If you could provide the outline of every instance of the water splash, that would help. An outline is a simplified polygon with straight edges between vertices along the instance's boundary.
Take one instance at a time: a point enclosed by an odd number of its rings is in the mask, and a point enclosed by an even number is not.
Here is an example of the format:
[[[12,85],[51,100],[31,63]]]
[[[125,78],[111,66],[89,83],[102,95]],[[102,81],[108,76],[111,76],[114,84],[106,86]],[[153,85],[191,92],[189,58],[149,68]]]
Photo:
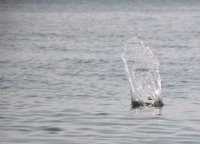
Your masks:
[[[163,104],[161,92],[161,80],[159,72],[159,61],[154,55],[150,47],[144,45],[143,41],[142,41],[135,37],[133,37],[128,40],[125,44],[125,46],[121,54],[121,57],[123,61],[125,67],[125,71],[129,82],[130,82],[131,90],[131,98],[133,106],[151,105],[156,106],[163,106]]]

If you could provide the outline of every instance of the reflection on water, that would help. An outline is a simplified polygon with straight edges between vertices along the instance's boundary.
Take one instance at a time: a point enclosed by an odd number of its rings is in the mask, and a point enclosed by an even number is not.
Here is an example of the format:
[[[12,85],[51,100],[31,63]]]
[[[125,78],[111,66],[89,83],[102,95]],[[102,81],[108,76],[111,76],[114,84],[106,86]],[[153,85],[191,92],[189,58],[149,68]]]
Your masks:
[[[161,124],[162,123],[161,116],[163,107],[158,107],[146,106],[144,107],[131,108],[127,115],[128,121],[126,122],[130,124],[129,125],[127,129],[127,131],[132,139],[128,139],[125,141],[130,142],[134,139],[139,142],[155,142],[155,139],[160,135],[158,134],[162,131]]]
[[[148,106],[144,106],[142,107],[131,108],[127,115],[128,119],[129,119],[129,123],[132,124],[138,123],[137,126],[137,128],[140,124],[141,123],[146,123],[146,124],[153,121],[150,120],[153,120],[155,124],[158,123],[159,119],[158,117],[162,114],[162,107],[156,107]]]
[[[164,107],[158,107],[148,106],[145,106],[141,107],[131,108],[129,112],[129,115],[134,115],[135,116],[139,115],[150,116],[155,116],[163,114],[162,113],[162,108]]]

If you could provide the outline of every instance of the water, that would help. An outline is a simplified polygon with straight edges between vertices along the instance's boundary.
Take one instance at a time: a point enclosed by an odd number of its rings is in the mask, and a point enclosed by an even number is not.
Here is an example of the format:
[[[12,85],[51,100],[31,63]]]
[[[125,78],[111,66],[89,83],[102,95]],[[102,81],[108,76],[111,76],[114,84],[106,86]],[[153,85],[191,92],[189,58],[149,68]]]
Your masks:
[[[200,17],[199,0],[185,1],[117,1],[100,1],[96,2],[90,1],[18,1],[14,2],[0,0],[0,51],[1,113],[1,143],[5,144],[28,143],[60,144],[73,143],[114,143],[126,143],[200,143],[200,117],[199,112],[200,96],[200,49],[200,33],[199,29]],[[123,64],[120,57],[120,53],[129,37],[137,37],[145,42],[145,46],[151,46],[154,54],[160,61],[160,72],[162,88],[162,96],[165,103],[164,107],[140,107],[136,109],[132,109],[131,103],[130,86],[125,76]]]
[[[126,75],[131,87],[131,98],[133,106],[133,107],[138,106],[150,105],[157,106],[163,106],[163,103],[161,93],[161,81],[159,71],[159,61],[154,55],[150,47],[144,45],[144,42],[140,40],[136,37],[133,37],[128,40],[125,44],[125,46],[123,50],[122,49],[121,57],[124,64],[125,70]]]

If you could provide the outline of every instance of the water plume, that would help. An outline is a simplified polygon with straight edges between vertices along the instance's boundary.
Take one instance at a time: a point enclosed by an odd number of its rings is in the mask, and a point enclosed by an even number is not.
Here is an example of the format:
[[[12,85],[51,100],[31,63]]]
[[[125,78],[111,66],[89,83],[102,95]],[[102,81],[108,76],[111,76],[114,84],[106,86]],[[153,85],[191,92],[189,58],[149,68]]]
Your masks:
[[[125,44],[123,51],[122,50],[121,56],[125,69],[125,71],[126,75],[131,87],[131,98],[133,107],[148,105],[155,106],[162,106],[164,105],[162,100],[161,89],[161,80],[159,72],[159,61],[154,55],[151,49],[151,47],[145,46],[145,44],[141,40],[136,37],[133,37],[128,40]]]

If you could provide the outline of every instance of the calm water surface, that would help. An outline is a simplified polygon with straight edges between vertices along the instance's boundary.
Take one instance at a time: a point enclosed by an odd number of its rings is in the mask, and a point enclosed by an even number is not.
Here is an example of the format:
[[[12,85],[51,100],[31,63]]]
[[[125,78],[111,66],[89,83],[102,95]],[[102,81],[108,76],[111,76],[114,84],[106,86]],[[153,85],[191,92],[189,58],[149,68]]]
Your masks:
[[[200,0],[184,1],[134,1],[89,1],[60,1],[56,2],[50,1],[19,1],[15,2],[0,0],[0,54],[1,114],[1,144],[12,144],[20,143],[67,144],[80,144],[89,143],[102,144],[157,143],[200,143],[200,25]],[[162,81],[162,96],[165,104],[163,108],[149,107],[131,108],[130,91],[130,86],[125,76],[124,69],[120,56],[120,52],[124,46],[124,42],[132,36],[136,36],[152,47],[160,62],[160,73]]]

